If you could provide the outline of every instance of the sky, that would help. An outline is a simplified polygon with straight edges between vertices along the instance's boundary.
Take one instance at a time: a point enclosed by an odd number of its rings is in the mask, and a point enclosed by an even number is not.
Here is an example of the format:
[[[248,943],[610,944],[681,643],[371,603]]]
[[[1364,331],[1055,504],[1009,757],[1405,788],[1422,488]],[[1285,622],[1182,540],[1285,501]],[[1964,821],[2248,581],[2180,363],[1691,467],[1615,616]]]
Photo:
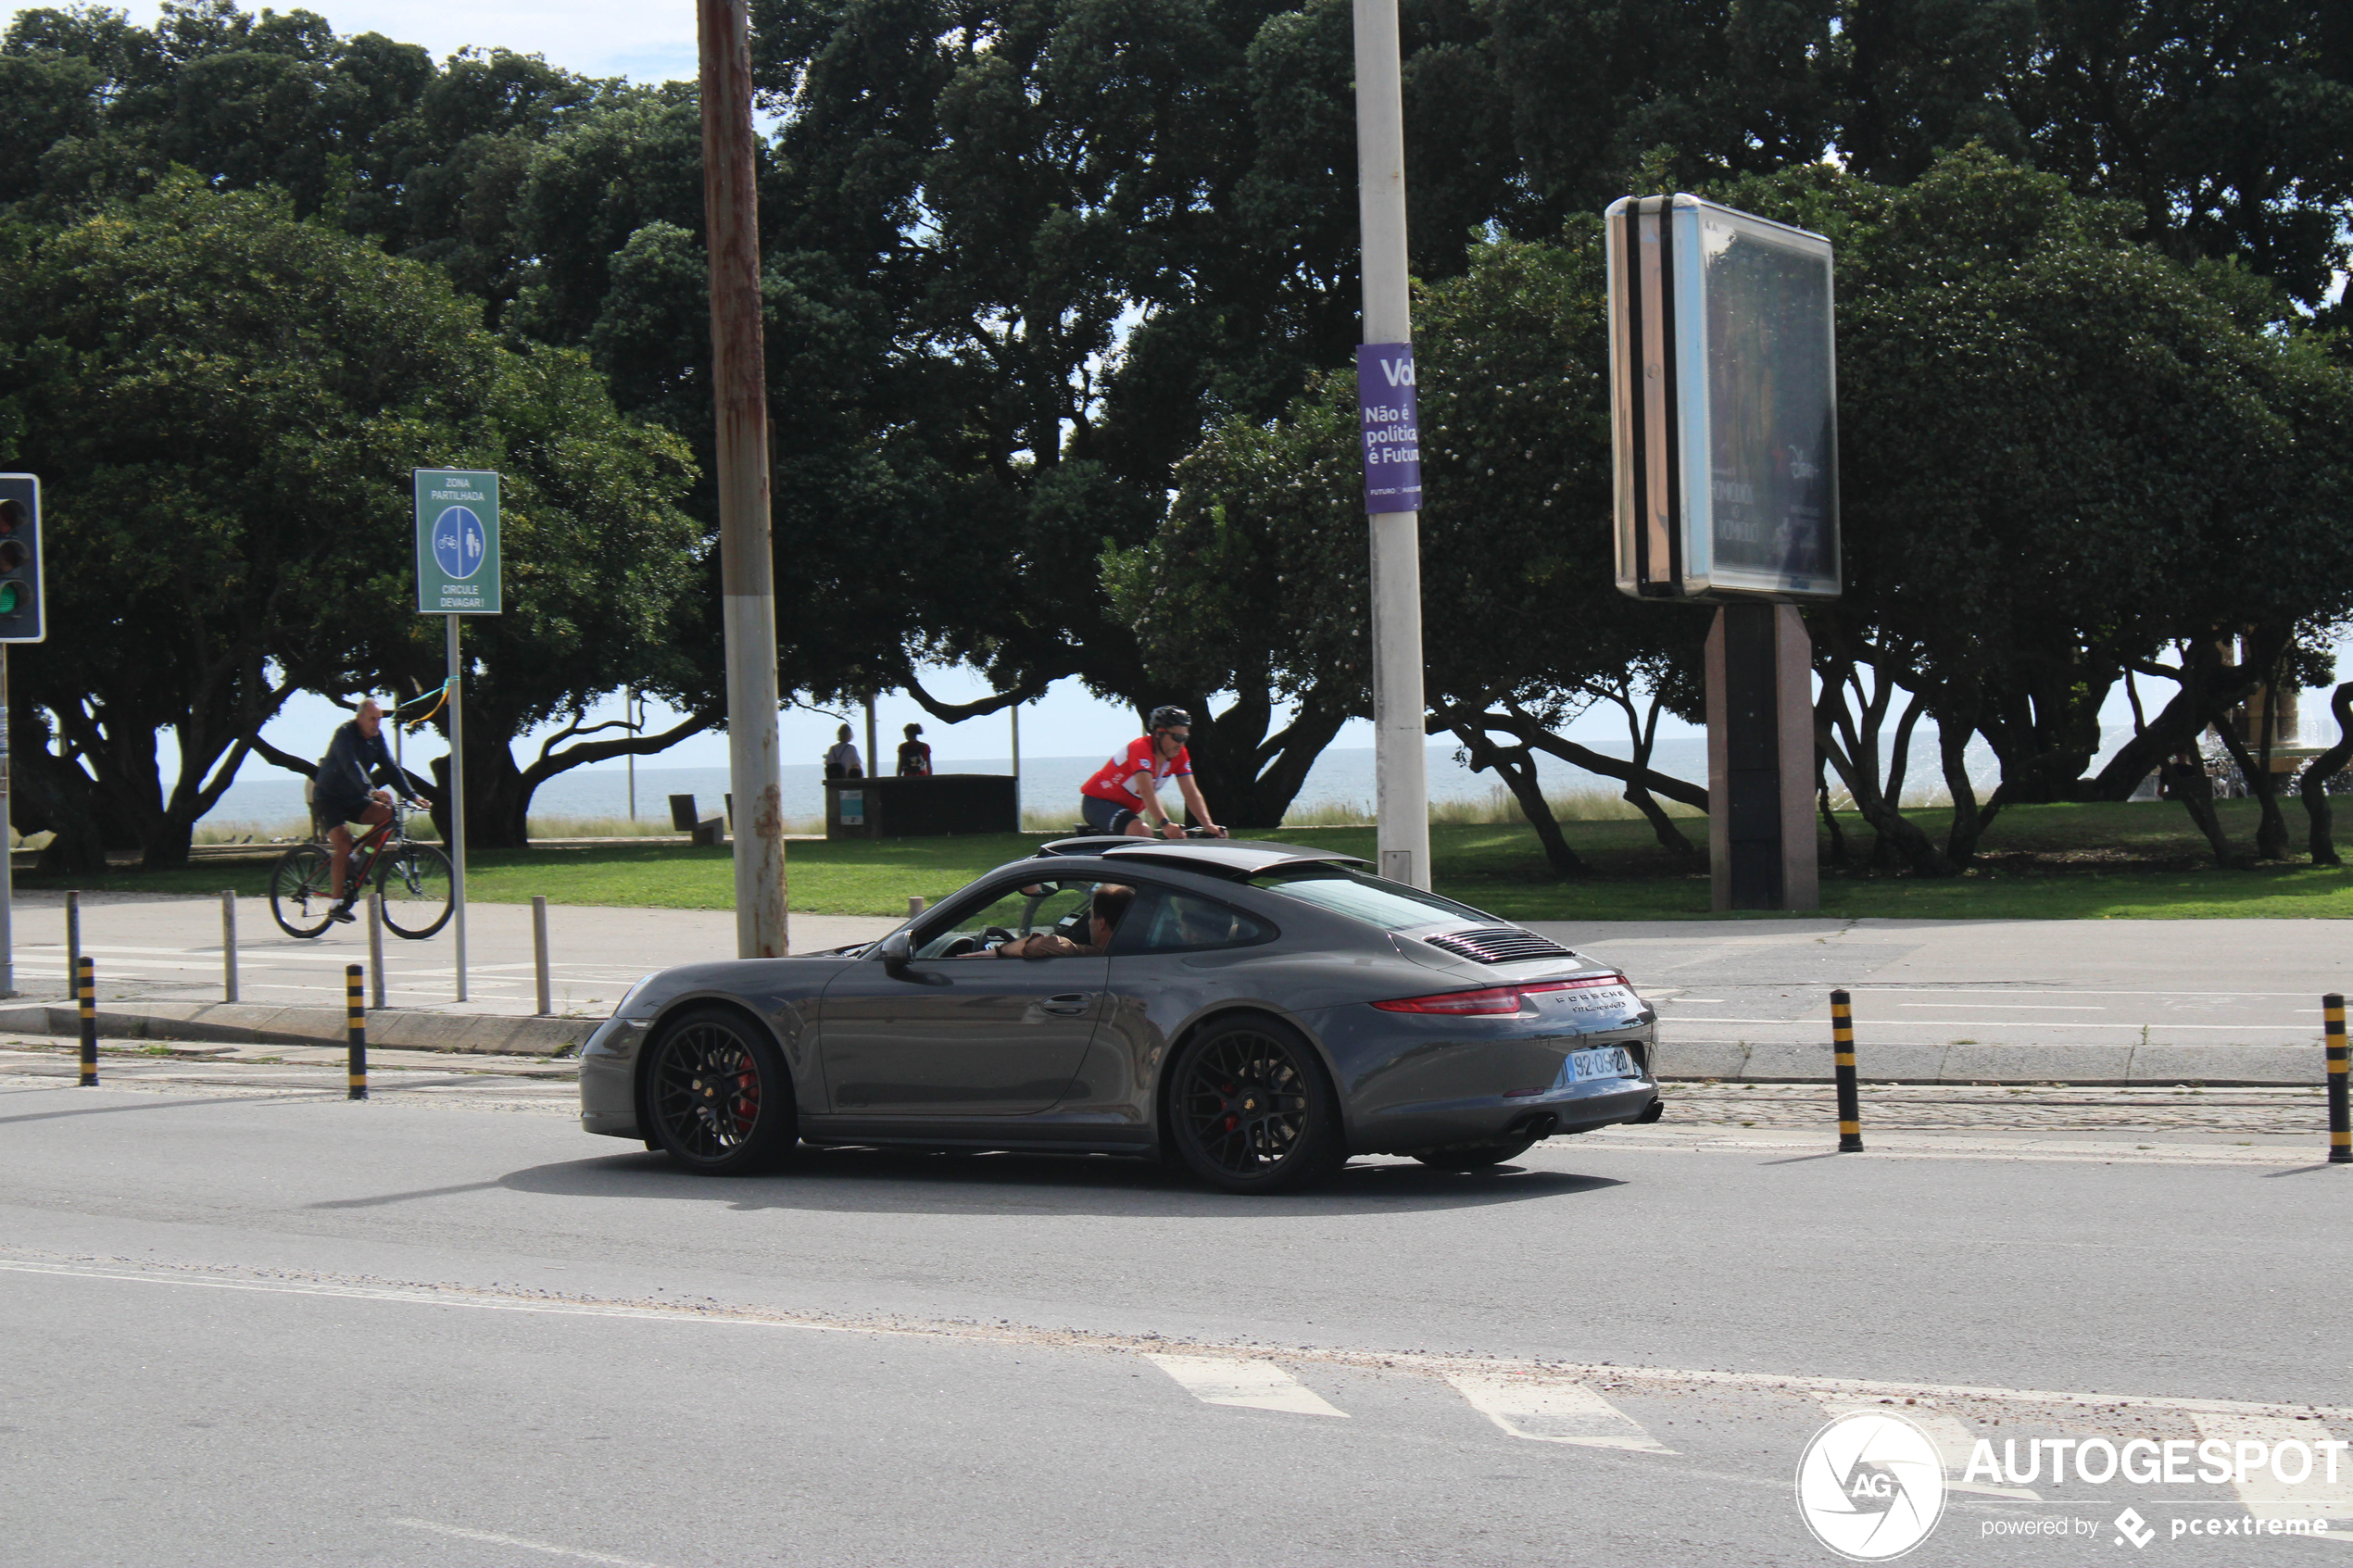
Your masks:
[[[379,31],[399,42],[422,44],[440,58],[470,46],[543,55],[550,63],[598,77],[621,75],[647,82],[696,76],[696,13],[693,0],[498,0],[459,5],[447,0],[368,0],[354,4],[316,3],[281,4],[269,7],[283,12],[304,8],[324,16],[340,35]],[[153,25],[160,11],[154,0],[113,0],[141,25]],[[255,12],[264,7],[250,0],[239,0],[241,8]],[[33,7],[11,5],[7,14]]]

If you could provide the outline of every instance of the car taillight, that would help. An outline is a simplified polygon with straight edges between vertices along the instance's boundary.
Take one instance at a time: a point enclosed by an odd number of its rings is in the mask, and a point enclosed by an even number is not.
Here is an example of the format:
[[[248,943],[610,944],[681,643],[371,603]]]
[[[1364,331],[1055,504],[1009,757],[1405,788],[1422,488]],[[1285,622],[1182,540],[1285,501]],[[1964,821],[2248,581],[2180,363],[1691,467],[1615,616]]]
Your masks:
[[[1628,985],[1623,974],[1612,973],[1563,980],[1521,983],[1510,985],[1441,993],[1375,1002],[1374,1007],[1388,1011],[1463,1016],[1497,1016],[1516,1013],[1529,1006],[1523,997],[1539,993]]]

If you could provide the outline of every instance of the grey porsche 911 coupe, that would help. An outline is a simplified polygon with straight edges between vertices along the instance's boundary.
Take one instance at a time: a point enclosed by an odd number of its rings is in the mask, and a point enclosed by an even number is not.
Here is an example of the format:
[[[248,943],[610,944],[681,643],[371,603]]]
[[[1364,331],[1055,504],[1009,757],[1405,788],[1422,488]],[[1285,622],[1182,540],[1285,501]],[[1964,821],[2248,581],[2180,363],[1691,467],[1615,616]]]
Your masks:
[[[734,1175],[775,1165],[797,1143],[1125,1154],[1170,1160],[1229,1192],[1278,1192],[1328,1177],[1353,1155],[1390,1151],[1457,1171],[1509,1161],[1541,1138],[1660,1116],[1651,1059],[1656,1016],[1618,972],[1480,910],[1369,873],[1349,856],[1268,842],[1091,837],[1062,840],[988,874],[879,941],[817,954],[674,966],[644,978],[585,1044],[579,1074],[584,1129],[643,1141],[693,1172]]]

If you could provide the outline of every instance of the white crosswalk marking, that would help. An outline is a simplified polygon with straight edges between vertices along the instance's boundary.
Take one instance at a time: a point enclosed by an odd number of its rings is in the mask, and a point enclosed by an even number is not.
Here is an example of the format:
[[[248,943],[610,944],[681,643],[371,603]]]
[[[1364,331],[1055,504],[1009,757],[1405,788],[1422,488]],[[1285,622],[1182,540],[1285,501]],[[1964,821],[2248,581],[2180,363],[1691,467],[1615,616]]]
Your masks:
[[[1324,1416],[1346,1418],[1347,1412],[1336,1409],[1277,1365],[1263,1360],[1148,1353],[1146,1357],[1202,1402]]]
[[[1449,1374],[1447,1379],[1471,1405],[1509,1434],[1520,1438],[1664,1454],[1676,1452],[1658,1443],[1640,1425],[1594,1391],[1583,1385],[1508,1374]]]
[[[1913,1422],[1928,1436],[1937,1450],[1944,1474],[1948,1490],[2025,1500],[2040,1500],[2040,1494],[2030,1488],[1963,1481],[1975,1441],[1961,1422],[1948,1413],[1924,1406],[1894,1407],[1824,1395],[1818,1400],[1831,1419],[1855,1412],[1898,1414]]]
[[[2333,1439],[2335,1434],[2313,1422],[2274,1417],[2194,1411],[2190,1417],[2201,1437],[2230,1443],[2233,1460],[2253,1457],[2255,1450],[2237,1448],[2242,1441],[2262,1444],[2267,1461],[2260,1468],[2248,1467],[2244,1479],[2238,1479],[2240,1466],[2234,1462],[2233,1486],[2251,1516],[2258,1520],[2343,1520],[2353,1517],[2353,1452],[2336,1449],[2334,1483],[2330,1479],[2331,1466],[2318,1445]],[[2295,1484],[2281,1480],[2268,1457],[2283,1443],[2291,1439],[2306,1445],[2312,1456],[2309,1474]],[[2292,1450],[2286,1468],[2293,1472],[2303,1468]],[[2353,1536],[2333,1530],[2331,1538],[2353,1540]]]

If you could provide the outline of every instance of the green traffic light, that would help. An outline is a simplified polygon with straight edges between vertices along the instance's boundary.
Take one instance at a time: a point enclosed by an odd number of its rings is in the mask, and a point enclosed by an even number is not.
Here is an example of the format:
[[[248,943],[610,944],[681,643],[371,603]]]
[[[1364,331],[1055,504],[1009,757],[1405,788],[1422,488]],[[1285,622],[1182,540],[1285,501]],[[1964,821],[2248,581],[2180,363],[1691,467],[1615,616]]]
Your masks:
[[[21,607],[24,599],[23,584],[14,582],[0,583],[0,615],[15,614]]]

